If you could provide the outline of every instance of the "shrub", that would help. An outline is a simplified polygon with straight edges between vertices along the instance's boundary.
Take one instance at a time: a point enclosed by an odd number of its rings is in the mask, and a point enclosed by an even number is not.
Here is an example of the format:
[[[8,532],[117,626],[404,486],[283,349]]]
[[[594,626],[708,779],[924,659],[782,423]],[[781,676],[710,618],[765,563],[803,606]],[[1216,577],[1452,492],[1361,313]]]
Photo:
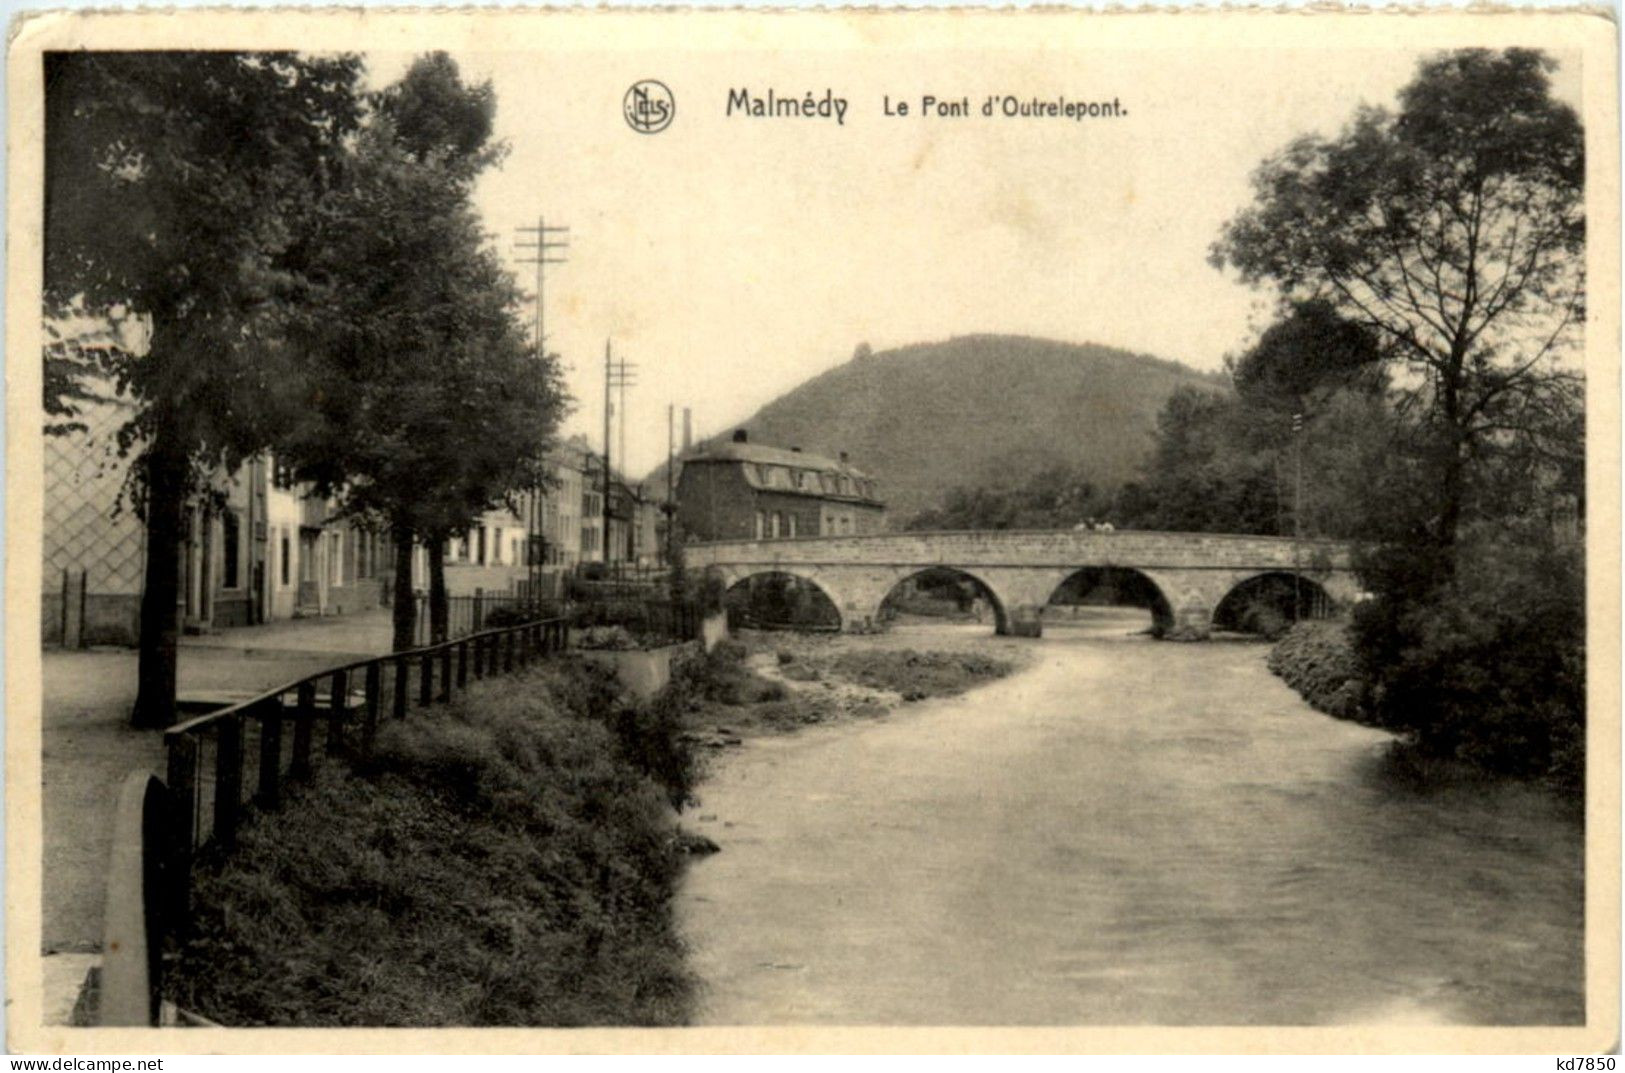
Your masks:
[[[566,660],[533,673],[482,683],[445,708],[381,727],[373,759],[359,771],[328,763],[278,811],[245,824],[237,851],[213,868],[200,868],[195,887],[195,927],[168,979],[173,1000],[222,1023],[234,1025],[500,1025],[677,1024],[685,1020],[691,990],[671,906],[680,866],[666,797],[634,757],[665,768],[648,743],[666,733],[660,713],[604,720],[602,679]]]
[[[638,640],[624,627],[618,625],[589,626],[575,632],[574,646],[583,650],[615,651],[637,650],[640,646]]]
[[[1332,621],[1304,621],[1293,626],[1270,652],[1268,662],[1269,668],[1318,710],[1351,721],[1368,722],[1372,719],[1365,709],[1366,683],[1346,625]]]
[[[1397,554],[1386,562],[1378,555],[1366,563],[1379,596],[1356,609],[1353,634],[1363,673],[1369,682],[1372,714],[1383,725],[1414,734],[1420,747],[1432,753],[1467,760],[1493,771],[1519,775],[1543,775],[1576,790],[1583,775],[1585,716],[1585,633],[1583,564],[1579,549],[1557,544],[1540,524],[1505,524],[1463,531],[1452,573],[1429,572],[1426,556]]]

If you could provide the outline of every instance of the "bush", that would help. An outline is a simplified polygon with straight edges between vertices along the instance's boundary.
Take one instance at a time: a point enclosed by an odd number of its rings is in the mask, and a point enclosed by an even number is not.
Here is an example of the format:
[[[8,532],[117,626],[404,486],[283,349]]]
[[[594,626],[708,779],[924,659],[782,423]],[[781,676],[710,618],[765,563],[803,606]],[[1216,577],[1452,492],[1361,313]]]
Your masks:
[[[605,718],[603,677],[567,663],[476,686],[450,706],[381,728],[374,758],[358,771],[329,763],[278,812],[252,819],[230,858],[197,874],[195,927],[168,979],[171,999],[228,1025],[496,1025],[679,1024],[685,1020],[693,987],[676,933],[671,905],[680,868],[666,794],[642,769],[659,768],[677,782],[689,779],[656,744],[670,737],[662,712]]]
[[[1366,691],[1363,673],[1345,624],[1331,621],[1305,621],[1294,625],[1271,651],[1268,658],[1268,667],[1317,710],[1352,721],[1367,722],[1371,720],[1364,703]]]
[[[1356,608],[1353,636],[1363,672],[1370,685],[1371,711],[1377,723],[1414,734],[1420,747],[1433,754],[1466,760],[1493,771],[1517,775],[1543,775],[1566,787],[1578,790],[1583,776],[1585,719],[1585,591],[1581,550],[1557,544],[1540,524],[1506,524],[1463,531],[1452,575],[1429,570],[1426,554],[1397,554],[1386,562],[1378,555],[1366,563],[1379,597]]]
[[[542,605],[502,605],[483,613],[481,629],[494,629],[522,625],[539,619],[553,617],[559,613],[557,608],[553,608]]]
[[[673,671],[673,681],[681,679],[683,688],[701,700],[733,706],[784,700],[788,694],[782,683],[765,679],[744,665],[749,651],[744,645],[732,640],[723,640],[706,653],[677,661]]]
[[[588,626],[575,632],[573,643],[576,648],[584,650],[613,651],[626,651],[635,650],[641,647],[639,641],[624,627],[617,625]]]

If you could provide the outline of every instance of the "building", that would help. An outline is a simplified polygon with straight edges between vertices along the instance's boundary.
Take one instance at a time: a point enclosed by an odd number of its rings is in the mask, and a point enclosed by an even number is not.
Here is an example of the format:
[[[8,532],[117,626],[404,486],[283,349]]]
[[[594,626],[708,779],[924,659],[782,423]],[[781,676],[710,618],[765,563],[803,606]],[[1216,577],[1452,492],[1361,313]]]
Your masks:
[[[388,563],[380,536],[334,515],[330,504],[294,486],[271,455],[253,457],[235,472],[214,474],[209,493],[198,497],[189,508],[179,559],[178,619],[183,630],[195,633],[303,616],[346,613],[379,606]],[[78,426],[44,438],[42,637],[45,643],[75,647],[100,644],[136,645],[147,555],[146,530],[123,494],[133,458],[118,455],[116,434],[132,413],[132,404],[101,384],[79,405]]]
[[[882,531],[885,527],[885,508],[872,477],[851,465],[843,451],[838,461],[802,451],[797,447],[784,448],[750,443],[743,428],[728,442],[683,458],[677,493],[679,532],[699,540],[762,539],[859,534]]]

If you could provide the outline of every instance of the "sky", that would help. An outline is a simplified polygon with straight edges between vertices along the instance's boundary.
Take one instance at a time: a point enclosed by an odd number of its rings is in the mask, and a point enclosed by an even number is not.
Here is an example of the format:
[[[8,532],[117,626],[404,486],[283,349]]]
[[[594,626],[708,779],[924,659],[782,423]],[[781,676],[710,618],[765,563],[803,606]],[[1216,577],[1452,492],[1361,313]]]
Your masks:
[[[544,290],[548,345],[564,357],[577,405],[565,428],[602,445],[604,350],[637,365],[626,408],[627,471],[639,476],[665,459],[667,404],[693,408],[697,437],[726,431],[795,385],[849,359],[860,342],[876,350],[970,333],[1011,333],[1118,346],[1214,371],[1265,324],[1274,299],[1211,267],[1206,257],[1223,224],[1250,201],[1249,176],[1261,161],[1304,132],[1335,134],[1362,103],[1390,105],[1427,50],[1400,48],[947,47],[925,50],[880,33],[849,48],[670,49],[651,41],[624,48],[449,49],[468,80],[491,80],[497,95],[496,133],[511,149],[503,163],[480,181],[475,198],[496,244],[530,287],[535,268],[518,264],[515,228],[545,222],[569,227],[568,263],[549,267]],[[1115,102],[1125,116],[1079,120],[980,118],[985,98],[1005,95]],[[728,116],[730,91],[846,99],[845,120]],[[638,134],[620,116],[629,85],[648,77],[668,85],[676,102],[675,120],[659,134]],[[369,75],[380,84],[399,76],[412,53],[369,52]],[[971,102],[968,118],[920,117],[924,94]],[[1578,74],[1570,63],[1556,75],[1557,93],[1578,104]],[[910,116],[886,115],[886,101],[909,103]]]

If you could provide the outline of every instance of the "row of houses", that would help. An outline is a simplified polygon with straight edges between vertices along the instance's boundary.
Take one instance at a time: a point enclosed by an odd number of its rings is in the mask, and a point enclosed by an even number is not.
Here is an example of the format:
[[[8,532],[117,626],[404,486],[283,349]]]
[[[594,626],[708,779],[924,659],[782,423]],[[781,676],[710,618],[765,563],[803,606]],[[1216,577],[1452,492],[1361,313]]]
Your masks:
[[[313,495],[269,454],[251,459],[234,473],[218,473],[190,510],[180,556],[181,583],[177,611],[183,630],[201,632],[291,618],[351,613],[383,605],[392,589],[395,550],[387,534],[338,515],[332,502]],[[44,476],[42,635],[48,645],[135,644],[147,553],[145,528],[124,499],[130,462],[116,452],[116,430],[129,418],[130,404],[115,396],[82,405],[76,430],[45,438]],[[447,590],[453,595],[513,591],[533,577],[553,580],[587,563],[605,563],[614,568],[653,569],[661,565],[664,514],[661,504],[615,473],[608,481],[609,511],[603,510],[606,484],[601,459],[580,437],[560,444],[550,460],[548,479],[507,508],[487,512],[467,533],[448,542],[445,557]],[[412,581],[417,591],[428,590],[427,551],[420,546],[412,549]]]

